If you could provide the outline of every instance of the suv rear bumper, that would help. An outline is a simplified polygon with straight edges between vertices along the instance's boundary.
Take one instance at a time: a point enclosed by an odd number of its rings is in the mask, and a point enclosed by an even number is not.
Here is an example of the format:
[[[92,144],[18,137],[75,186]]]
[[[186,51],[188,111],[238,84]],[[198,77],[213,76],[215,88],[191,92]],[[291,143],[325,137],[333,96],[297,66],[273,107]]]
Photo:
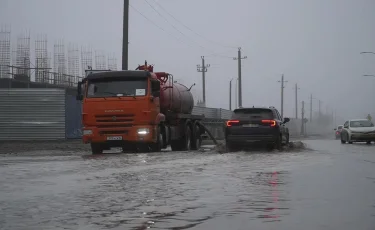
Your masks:
[[[274,135],[228,135],[226,138],[226,142],[228,142],[240,144],[244,144],[259,143],[259,142],[266,143],[273,143],[277,141],[278,136]]]

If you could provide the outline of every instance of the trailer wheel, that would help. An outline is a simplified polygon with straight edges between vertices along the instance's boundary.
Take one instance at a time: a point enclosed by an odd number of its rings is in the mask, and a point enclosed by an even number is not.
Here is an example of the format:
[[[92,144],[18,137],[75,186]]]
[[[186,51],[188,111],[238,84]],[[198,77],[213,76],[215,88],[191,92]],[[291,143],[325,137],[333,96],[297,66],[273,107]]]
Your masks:
[[[202,141],[201,130],[200,128],[196,123],[193,127],[193,131],[191,137],[191,149],[194,150],[199,150],[201,146]]]
[[[183,140],[183,150],[188,151],[192,150],[192,133],[191,129],[189,125],[187,125],[185,131],[186,129],[185,134],[185,136]]]
[[[171,147],[172,151],[190,151],[191,149],[191,138],[192,134],[191,129],[189,124],[186,124],[185,128],[185,132],[182,138],[178,140],[175,140],[171,141]]]
[[[102,145],[99,143],[91,143],[91,150],[93,155],[96,154],[102,154],[104,149]]]

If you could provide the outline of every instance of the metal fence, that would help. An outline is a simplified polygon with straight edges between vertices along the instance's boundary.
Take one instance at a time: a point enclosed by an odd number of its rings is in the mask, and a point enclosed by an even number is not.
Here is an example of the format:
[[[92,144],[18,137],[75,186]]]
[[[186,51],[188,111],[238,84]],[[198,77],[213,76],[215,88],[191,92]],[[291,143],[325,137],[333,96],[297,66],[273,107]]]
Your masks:
[[[204,115],[206,120],[207,119],[226,120],[231,118],[232,114],[232,111],[224,109],[218,108],[211,108],[195,106],[193,109],[192,114],[197,115]]]
[[[302,121],[301,119],[291,118],[289,122],[287,124],[286,122],[286,127],[288,127],[290,136],[299,136],[301,135],[301,131]]]
[[[40,87],[41,84],[46,85],[42,88],[52,88],[57,86],[70,87],[76,87],[78,82],[82,80],[82,77],[78,76],[74,76],[66,74],[48,71],[43,69],[34,68],[30,68],[24,73],[20,73],[20,70],[24,70],[25,68],[18,67],[12,66],[6,66],[2,65],[2,68],[7,68],[11,70],[7,75],[0,78],[2,85],[0,88],[21,88],[16,86],[22,86],[22,88],[33,88]],[[31,74],[30,70],[33,70],[34,74]],[[5,82],[10,83],[8,84],[4,84]]]
[[[58,139],[65,139],[65,90],[57,89],[0,89],[0,140],[34,140],[41,139],[45,140]]]
[[[71,90],[67,89],[41,88],[12,88],[10,89],[0,89],[0,140],[36,140],[41,139],[45,140],[60,139],[77,139],[82,137],[82,103],[76,100],[75,96]],[[205,121],[208,121],[211,125],[220,124],[223,120],[230,119],[232,112],[228,110],[217,108],[193,107],[193,115],[205,115]]]
[[[66,115],[65,124],[65,134],[67,139],[78,139],[82,137],[82,103],[81,101],[77,101],[75,96],[74,95],[70,95],[66,92],[65,101],[65,117]]]

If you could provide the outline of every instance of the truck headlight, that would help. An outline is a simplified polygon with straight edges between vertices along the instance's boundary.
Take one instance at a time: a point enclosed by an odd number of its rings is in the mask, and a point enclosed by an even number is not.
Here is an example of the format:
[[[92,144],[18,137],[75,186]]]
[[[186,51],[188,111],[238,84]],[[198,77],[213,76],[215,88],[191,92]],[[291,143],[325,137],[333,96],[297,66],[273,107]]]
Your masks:
[[[137,134],[140,135],[145,135],[149,134],[149,129],[147,128],[141,128],[137,130]]]
[[[92,130],[83,130],[83,135],[92,135],[93,131],[92,133]]]

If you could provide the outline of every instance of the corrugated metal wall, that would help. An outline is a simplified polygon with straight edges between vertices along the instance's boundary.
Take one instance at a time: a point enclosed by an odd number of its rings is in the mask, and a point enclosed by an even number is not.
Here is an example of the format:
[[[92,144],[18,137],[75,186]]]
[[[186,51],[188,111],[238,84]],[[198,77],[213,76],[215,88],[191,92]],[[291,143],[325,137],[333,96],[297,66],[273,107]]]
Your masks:
[[[47,140],[65,139],[65,89],[0,89],[0,140],[36,140],[40,139]]]
[[[66,121],[65,125],[66,131],[66,138],[69,139],[78,139],[82,137],[82,103],[81,101],[77,101],[75,96],[66,94],[66,102],[65,107]]]

